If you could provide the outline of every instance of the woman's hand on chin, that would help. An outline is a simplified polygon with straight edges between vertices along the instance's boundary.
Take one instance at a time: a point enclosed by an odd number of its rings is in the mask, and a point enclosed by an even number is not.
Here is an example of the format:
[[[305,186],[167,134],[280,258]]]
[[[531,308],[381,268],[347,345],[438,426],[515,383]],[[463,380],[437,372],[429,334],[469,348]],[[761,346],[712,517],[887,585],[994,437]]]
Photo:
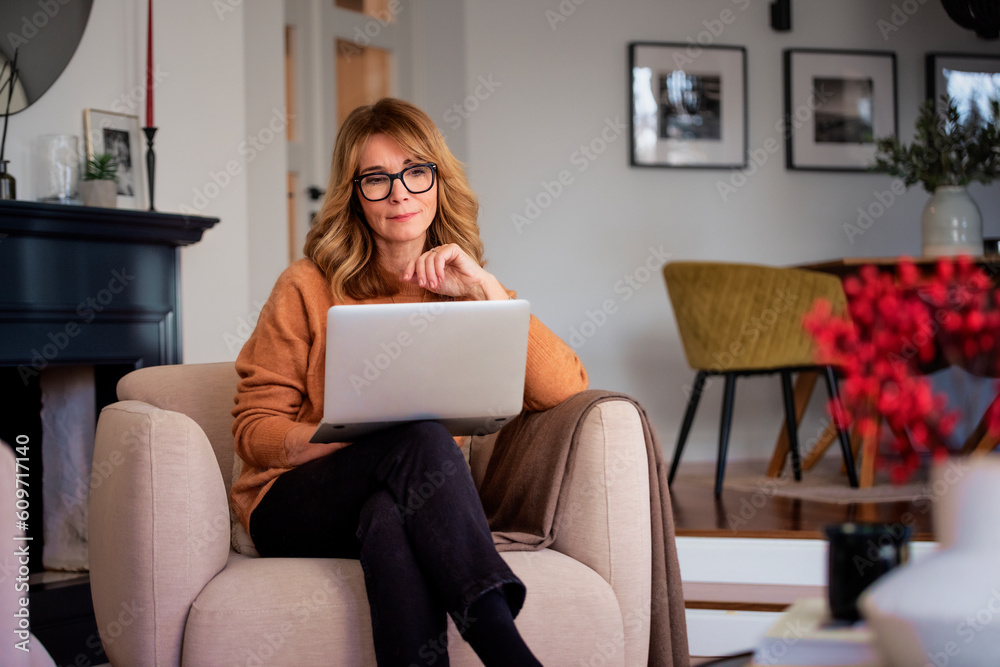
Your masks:
[[[404,282],[416,284],[428,290],[441,295],[472,300],[505,300],[510,297],[495,277],[484,269],[456,244],[448,244],[431,249],[408,263],[402,276]]]

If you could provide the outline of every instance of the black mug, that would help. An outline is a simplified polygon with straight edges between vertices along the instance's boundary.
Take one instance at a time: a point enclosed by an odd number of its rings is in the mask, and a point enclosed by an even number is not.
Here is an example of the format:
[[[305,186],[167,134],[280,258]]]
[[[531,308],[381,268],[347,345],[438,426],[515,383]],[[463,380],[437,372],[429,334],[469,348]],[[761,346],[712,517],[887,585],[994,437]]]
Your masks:
[[[858,597],[871,584],[885,573],[909,560],[909,541],[913,528],[900,524],[864,523],[845,523],[825,527],[828,540],[828,598],[831,614],[834,619],[852,622],[859,620],[860,616],[857,606]]]

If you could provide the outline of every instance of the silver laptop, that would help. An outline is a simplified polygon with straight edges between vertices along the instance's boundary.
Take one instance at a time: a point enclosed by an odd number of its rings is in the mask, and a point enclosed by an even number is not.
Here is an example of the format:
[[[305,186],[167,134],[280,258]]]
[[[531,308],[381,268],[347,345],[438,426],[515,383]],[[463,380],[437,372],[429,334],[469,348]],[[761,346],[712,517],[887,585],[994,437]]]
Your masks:
[[[526,300],[505,300],[333,306],[328,313],[323,422],[311,438],[313,442],[348,442],[393,425],[431,419],[442,424],[454,435],[492,434],[522,410],[530,310]]]

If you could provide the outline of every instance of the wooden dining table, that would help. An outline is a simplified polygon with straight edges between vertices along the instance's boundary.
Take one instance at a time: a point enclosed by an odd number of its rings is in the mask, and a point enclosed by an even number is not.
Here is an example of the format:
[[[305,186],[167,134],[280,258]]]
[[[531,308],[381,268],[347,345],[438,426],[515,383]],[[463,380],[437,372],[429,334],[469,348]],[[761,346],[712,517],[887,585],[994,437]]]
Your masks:
[[[915,264],[923,273],[929,273],[935,270],[940,258],[932,257],[914,257],[896,256],[894,257],[862,257],[840,258],[799,264],[792,267],[819,271],[833,274],[843,278],[857,274],[861,268],[867,265],[872,265],[881,270],[896,270],[902,261],[908,260]],[[985,269],[996,283],[1000,277],[1000,254],[990,254],[971,258],[974,264]]]
[[[799,264],[792,267],[829,273],[844,278],[858,274],[863,267],[871,265],[882,271],[895,271],[903,260],[912,261],[924,276],[935,272],[940,257],[891,257],[851,257]],[[877,442],[864,443],[853,433],[851,439],[856,461],[860,458],[859,485],[864,488],[873,486],[875,479],[874,453]],[[820,374],[818,371],[804,371],[798,374],[794,386],[794,399],[796,423],[800,423]],[[962,454],[979,454],[991,451],[1000,443],[1000,438],[987,432],[985,419],[981,419],[977,426],[963,444]],[[783,422],[766,474],[770,477],[778,477],[783,470],[789,454],[789,444],[787,430]],[[802,462],[802,470],[809,470],[820,460],[837,436],[837,430],[831,422],[826,428],[811,451],[804,456]],[[984,269],[993,280],[994,285],[1000,285],[1000,254],[991,254],[972,258],[975,265]]]

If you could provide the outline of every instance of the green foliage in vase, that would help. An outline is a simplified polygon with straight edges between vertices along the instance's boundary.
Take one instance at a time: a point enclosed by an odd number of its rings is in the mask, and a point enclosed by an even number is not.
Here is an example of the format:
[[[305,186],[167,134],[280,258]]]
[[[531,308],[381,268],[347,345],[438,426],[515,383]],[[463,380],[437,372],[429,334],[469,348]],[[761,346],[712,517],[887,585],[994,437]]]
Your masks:
[[[946,96],[941,96],[947,110],[942,114],[937,112],[934,100],[928,100],[921,108],[916,122],[913,142],[908,145],[902,143],[895,136],[876,139],[875,163],[870,168],[901,178],[908,187],[920,182],[929,193],[942,186],[967,186],[973,182],[988,184],[1000,176],[1000,100],[990,100],[991,118],[984,118],[976,104],[970,105],[970,111],[964,119],[960,118],[954,101]]]
[[[100,153],[87,160],[83,178],[85,180],[104,180],[117,181],[118,165],[114,155],[110,153]]]

